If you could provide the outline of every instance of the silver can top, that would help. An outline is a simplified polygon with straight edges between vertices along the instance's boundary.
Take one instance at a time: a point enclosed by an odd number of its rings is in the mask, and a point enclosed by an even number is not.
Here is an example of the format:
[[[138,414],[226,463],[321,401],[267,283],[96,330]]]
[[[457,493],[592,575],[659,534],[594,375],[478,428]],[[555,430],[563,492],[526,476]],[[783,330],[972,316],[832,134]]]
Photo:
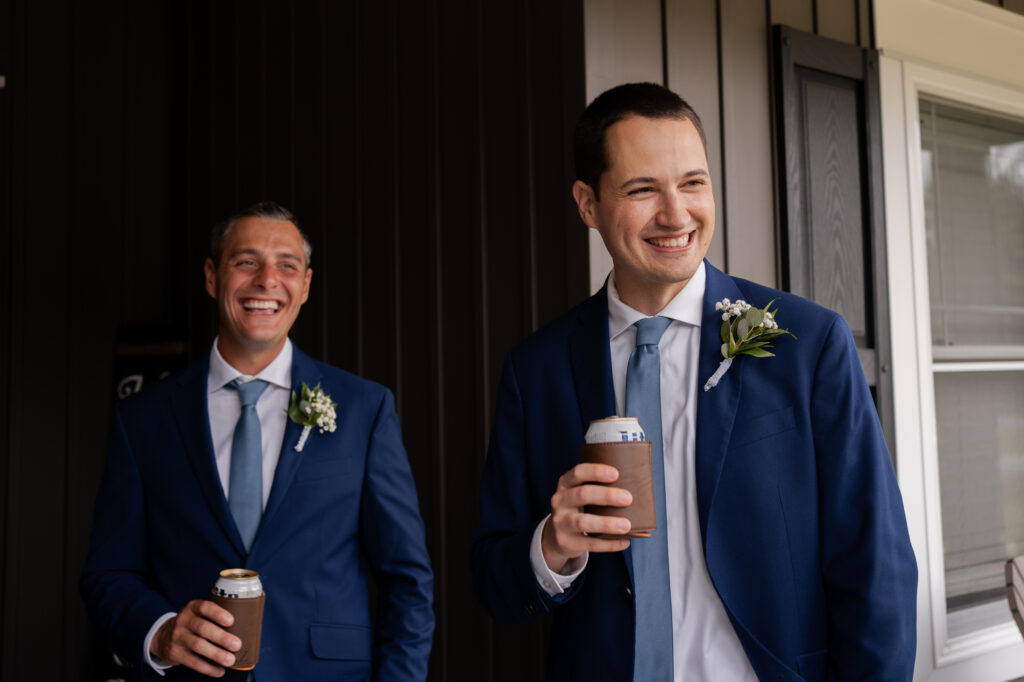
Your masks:
[[[220,571],[220,576],[216,582],[213,590],[216,595],[226,598],[253,598],[258,597],[263,593],[263,588],[257,572],[247,569],[233,568]]]
[[[585,443],[602,443],[628,441],[641,441],[646,439],[645,435],[639,424],[638,420],[634,417],[623,417],[613,416],[606,418],[592,421],[585,436]]]

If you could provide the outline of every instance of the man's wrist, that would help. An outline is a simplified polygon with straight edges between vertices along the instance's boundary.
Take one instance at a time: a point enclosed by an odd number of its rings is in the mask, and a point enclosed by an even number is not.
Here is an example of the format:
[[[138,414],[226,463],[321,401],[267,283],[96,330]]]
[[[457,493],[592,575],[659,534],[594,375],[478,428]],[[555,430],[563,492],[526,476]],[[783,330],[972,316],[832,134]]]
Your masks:
[[[544,557],[542,543],[542,533],[551,515],[547,515],[537,526],[533,535],[530,548],[530,562],[536,579],[541,588],[550,596],[556,596],[565,592],[586,567],[588,559],[587,553],[567,561],[560,572],[551,571]]]
[[[168,664],[164,664],[159,658],[151,653],[151,646],[154,638],[162,626],[168,621],[178,615],[174,612],[168,612],[158,618],[148,632],[144,640],[143,647],[143,661],[160,675],[164,676],[164,671],[174,666]]]

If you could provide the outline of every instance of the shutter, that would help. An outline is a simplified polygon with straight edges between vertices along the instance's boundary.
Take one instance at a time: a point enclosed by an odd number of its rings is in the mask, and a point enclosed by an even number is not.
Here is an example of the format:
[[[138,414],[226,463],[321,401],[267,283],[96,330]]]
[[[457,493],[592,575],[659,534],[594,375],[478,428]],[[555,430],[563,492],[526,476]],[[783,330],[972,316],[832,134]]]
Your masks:
[[[850,326],[890,451],[894,448],[885,241],[877,52],[778,25],[773,27],[773,82],[779,270],[782,288],[815,301],[842,314]]]

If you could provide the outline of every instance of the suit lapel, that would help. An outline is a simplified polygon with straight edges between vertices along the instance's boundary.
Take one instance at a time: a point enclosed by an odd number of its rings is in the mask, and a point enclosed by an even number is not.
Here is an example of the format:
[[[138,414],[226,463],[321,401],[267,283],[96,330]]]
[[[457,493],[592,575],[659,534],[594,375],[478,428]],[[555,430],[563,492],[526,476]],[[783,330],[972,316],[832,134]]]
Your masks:
[[[607,282],[603,288],[584,303],[579,315],[579,324],[571,334],[569,340],[570,359],[583,432],[587,430],[591,421],[614,415],[616,411],[613,380],[611,370],[608,318]],[[633,578],[632,552],[628,549],[621,553],[632,584]]]
[[[295,447],[300,437],[303,428],[288,418],[273,483],[259,531],[253,545],[254,550],[259,542],[262,531],[278,511],[294,478],[297,469],[304,456],[310,451],[320,447],[325,439],[316,437],[315,430],[306,441],[302,452],[296,452]],[[293,353],[291,377],[292,389],[296,394],[300,394],[303,381],[312,388],[320,382],[322,374],[313,361],[293,344]],[[325,392],[330,393],[329,389],[325,388]]]
[[[177,390],[172,394],[171,403],[177,425],[185,446],[186,455],[203,494],[216,521],[241,556],[245,556],[244,544],[233,519],[220,479],[213,450],[207,406],[207,379],[209,367],[209,355],[201,361],[192,366],[179,377]]]
[[[573,377],[580,413],[581,423],[584,433],[592,420],[605,418],[615,413],[614,387],[612,382],[608,324],[608,307],[605,287],[582,304],[578,319],[579,324],[569,336],[569,353]]]
[[[704,384],[717,368],[722,358],[720,347],[721,312],[715,310],[715,303],[725,298],[735,300],[743,296],[731,278],[706,263],[707,278],[704,297],[698,366],[696,446],[695,451],[695,465],[698,506],[702,536],[706,542],[709,512],[721,474],[727,446],[733,431],[735,417],[740,398],[744,363],[742,359],[736,359],[717,386],[705,392],[703,388]]]

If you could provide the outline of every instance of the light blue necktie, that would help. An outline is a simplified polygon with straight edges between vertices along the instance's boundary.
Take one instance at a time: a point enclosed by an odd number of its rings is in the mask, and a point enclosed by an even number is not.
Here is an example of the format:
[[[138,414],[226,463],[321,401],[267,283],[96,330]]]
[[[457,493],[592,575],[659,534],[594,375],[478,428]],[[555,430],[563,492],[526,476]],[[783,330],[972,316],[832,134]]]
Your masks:
[[[241,402],[241,413],[233,434],[229,483],[229,505],[247,551],[251,548],[262,516],[262,448],[261,427],[256,408],[257,401],[268,385],[266,381],[258,380],[242,383],[237,379],[226,385],[238,391]]]
[[[672,320],[664,317],[653,317],[637,321],[636,347],[631,354],[627,367],[625,407],[627,416],[636,417],[651,443],[653,484],[658,527],[649,538],[634,539],[631,543],[636,613],[634,680],[638,682],[673,682],[673,638],[668,556],[660,385],[660,355],[658,343]]]

